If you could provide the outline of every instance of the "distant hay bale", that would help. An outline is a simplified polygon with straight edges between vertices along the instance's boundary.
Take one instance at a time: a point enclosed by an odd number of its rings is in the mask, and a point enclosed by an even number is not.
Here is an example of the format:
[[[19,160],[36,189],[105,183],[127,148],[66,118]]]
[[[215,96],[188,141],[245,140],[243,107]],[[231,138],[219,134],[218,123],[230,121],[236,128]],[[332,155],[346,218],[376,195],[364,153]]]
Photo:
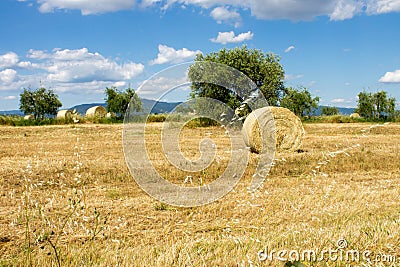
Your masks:
[[[32,114],[28,114],[30,115],[25,115],[24,118],[24,120],[34,120],[34,115]]]
[[[252,111],[247,117],[243,125],[243,134],[246,145],[250,147],[251,151],[256,153],[260,153],[264,147],[274,143],[272,130],[275,124],[275,133],[276,151],[294,151],[300,149],[305,132],[301,120],[296,115],[286,108],[278,107],[265,107]],[[262,141],[260,128],[260,124],[263,128],[263,134],[266,134]]]
[[[105,117],[107,113],[106,109],[102,106],[94,106],[90,108],[86,111],[86,117],[96,117],[103,118]]]
[[[357,113],[352,113],[350,116],[350,118],[360,118],[361,116]]]
[[[69,110],[59,110],[57,113],[57,117],[55,118],[60,119],[70,119],[72,116],[72,112]]]

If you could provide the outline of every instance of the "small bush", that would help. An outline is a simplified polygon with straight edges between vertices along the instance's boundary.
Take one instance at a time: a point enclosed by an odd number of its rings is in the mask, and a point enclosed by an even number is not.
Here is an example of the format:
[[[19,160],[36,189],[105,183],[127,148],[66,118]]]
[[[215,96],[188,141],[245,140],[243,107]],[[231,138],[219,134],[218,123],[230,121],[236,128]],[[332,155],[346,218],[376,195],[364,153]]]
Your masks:
[[[350,123],[365,122],[367,121],[363,118],[351,118],[350,116],[338,115],[334,115],[332,116],[316,116],[306,117],[302,118],[303,122],[320,123]]]
[[[35,126],[52,125],[56,125],[75,124],[72,118],[61,119],[59,118],[46,118],[38,120],[26,120],[20,116],[4,116],[0,115],[0,125],[11,126]],[[90,118],[84,117],[80,118],[78,124],[86,123],[105,124],[120,123],[124,122],[122,118],[110,118],[92,117]]]
[[[167,114],[150,114],[147,118],[147,123],[156,122],[164,122],[166,120],[167,116]]]
[[[202,118],[197,118],[189,121],[189,122],[185,125],[190,128],[207,127],[214,126],[218,126],[219,124],[218,122],[212,119],[206,118],[200,117]]]

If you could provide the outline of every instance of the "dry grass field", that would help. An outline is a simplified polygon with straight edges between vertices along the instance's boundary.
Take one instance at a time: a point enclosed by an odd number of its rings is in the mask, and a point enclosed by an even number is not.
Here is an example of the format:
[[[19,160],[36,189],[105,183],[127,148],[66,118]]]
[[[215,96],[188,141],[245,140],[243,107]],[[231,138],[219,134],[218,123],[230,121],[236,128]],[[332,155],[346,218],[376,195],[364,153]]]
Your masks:
[[[244,176],[232,192],[210,205],[192,208],[177,208],[158,202],[142,191],[131,176],[125,163],[122,147],[122,125],[89,125],[70,126],[18,127],[0,127],[0,266],[284,266],[286,261],[309,250],[317,252],[319,257],[300,260],[307,266],[400,266],[400,124],[389,124],[376,127],[371,124],[305,124],[306,135],[302,153],[276,153],[274,165],[260,190],[254,193],[247,192],[258,157],[253,153]],[[185,148],[195,142],[194,148],[198,148],[198,138],[211,132],[219,149],[219,161],[210,166],[210,170],[203,173],[205,183],[215,179],[226,164],[229,154],[222,152],[230,146],[219,127],[187,129],[183,132],[182,151],[186,156],[196,158],[196,151]],[[155,169],[179,185],[186,174],[175,170],[165,161],[159,148],[160,125],[155,123],[147,130],[149,156],[154,162]],[[360,252],[360,259],[345,257],[350,253]],[[271,252],[276,252],[266,260],[262,257]],[[193,184],[200,176],[193,175]]]

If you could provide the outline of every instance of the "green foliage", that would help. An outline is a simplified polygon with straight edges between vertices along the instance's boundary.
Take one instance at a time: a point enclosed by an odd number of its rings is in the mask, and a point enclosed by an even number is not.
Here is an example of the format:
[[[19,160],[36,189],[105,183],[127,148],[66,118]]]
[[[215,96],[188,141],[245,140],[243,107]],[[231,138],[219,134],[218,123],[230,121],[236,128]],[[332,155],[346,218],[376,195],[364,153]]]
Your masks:
[[[356,110],[354,111],[360,114],[360,116],[367,118],[373,117],[374,111],[374,106],[372,94],[364,91],[358,94],[358,105]]]
[[[321,115],[325,116],[329,116],[338,115],[339,113],[339,109],[337,107],[333,107],[325,106],[323,107],[322,107],[321,111]]]
[[[218,122],[212,119],[204,117],[198,117],[200,118],[196,118],[187,122],[185,126],[189,128],[210,127],[213,126],[218,126],[219,124]]]
[[[303,122],[312,123],[357,123],[366,122],[368,121],[364,118],[356,118],[348,116],[342,115],[334,115],[332,116],[318,116],[304,117],[302,118]]]
[[[386,118],[394,119],[396,114],[395,107],[396,103],[396,99],[392,97],[388,97],[386,91],[379,91],[375,93],[372,93],[364,91],[358,94],[358,105],[356,111],[361,116],[370,119],[388,119]]]
[[[215,121],[211,119],[203,117],[195,118],[196,119],[191,119],[187,116],[182,115],[178,114],[151,114],[147,117],[146,121],[147,123],[162,122],[166,121],[166,120],[168,116],[168,121],[174,121],[178,122],[187,121],[186,126],[190,128],[204,127],[215,126],[219,124]]]
[[[281,106],[286,108],[290,110],[298,116],[301,117],[306,115],[310,115],[314,110],[318,108],[319,97],[312,98],[311,94],[309,92],[306,88],[302,87],[301,90],[296,89],[289,87],[286,89],[286,93],[282,99],[280,103]]]
[[[154,204],[154,209],[157,211],[165,211],[170,209],[168,205],[162,202],[158,202]]]
[[[57,95],[51,89],[47,89],[43,87],[33,90],[24,88],[24,91],[20,95],[20,110],[24,112],[24,114],[33,114],[35,119],[44,119],[45,115],[56,115],[58,108],[62,106],[61,102],[59,100]]]
[[[121,92],[115,87],[107,87],[105,91],[106,95],[107,111],[117,114],[118,117],[122,117],[125,113],[129,104],[131,103],[133,110],[138,111],[138,112],[142,110],[142,103],[140,99],[134,90],[129,87],[125,92]]]
[[[150,114],[147,118],[146,122],[148,123],[155,122],[164,122],[166,120],[167,116],[167,114]]]
[[[262,92],[270,105],[277,105],[285,90],[284,85],[284,70],[280,63],[280,58],[272,53],[265,54],[261,51],[256,49],[250,50],[245,46],[228,50],[224,48],[217,52],[211,53],[206,55],[198,54],[196,58],[197,62],[213,62],[227,65],[240,71],[250,78]],[[195,64],[190,67],[188,76],[192,83],[192,90],[191,97],[207,97],[216,99],[227,104],[233,109],[237,108],[242,100],[227,88],[210,83],[205,83],[195,82],[202,71],[201,66]],[[216,72],[209,72],[205,80],[214,81]],[[228,81],[233,78],[227,74],[225,81],[233,83],[240,88],[238,83],[247,81]],[[218,78],[223,79],[225,74],[222,70],[218,70]]]
[[[59,125],[72,124],[71,120],[66,119],[48,118],[37,120],[26,120],[22,117],[18,116],[4,116],[0,115],[0,125],[15,126],[36,126],[55,125]],[[80,118],[78,124],[92,123],[97,124],[103,124],[122,123],[123,121],[118,118],[103,118],[94,117],[90,118]],[[140,122],[144,122],[143,118]]]

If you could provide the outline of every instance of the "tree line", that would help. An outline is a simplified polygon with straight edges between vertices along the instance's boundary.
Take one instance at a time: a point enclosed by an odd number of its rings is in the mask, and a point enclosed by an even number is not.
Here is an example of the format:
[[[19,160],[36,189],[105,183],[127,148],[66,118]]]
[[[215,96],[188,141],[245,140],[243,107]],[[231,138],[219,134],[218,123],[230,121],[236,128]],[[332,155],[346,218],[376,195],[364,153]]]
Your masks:
[[[51,89],[46,89],[45,87],[41,87],[34,90],[24,88],[23,92],[20,95],[20,103],[19,108],[25,115],[29,114],[33,114],[35,120],[40,120],[45,118],[45,116],[55,116],[62,105],[57,94]],[[142,108],[142,102],[134,90],[129,87],[124,92],[115,87],[106,87],[105,92],[106,96],[105,101],[107,105],[107,111],[115,114],[117,118],[122,118],[130,102],[133,106],[135,110],[140,111]]]
[[[251,79],[263,94],[270,106],[279,106],[287,108],[300,117],[311,115],[318,108],[319,100],[318,96],[313,97],[306,87],[293,88],[284,86],[285,73],[278,56],[272,53],[264,54],[261,50],[251,49],[244,46],[232,49],[224,49],[204,55],[198,54],[195,62],[214,62],[229,66],[241,72]],[[35,90],[24,89],[20,96],[20,110],[27,114],[34,114],[35,119],[42,119],[46,115],[56,115],[58,110],[62,105],[58,97],[53,90],[42,87]],[[356,110],[362,117],[376,120],[393,118],[396,113],[395,107],[396,101],[394,97],[389,97],[385,91],[370,93],[363,91],[358,94],[358,104]],[[194,64],[189,68],[188,77],[192,81],[190,98],[207,97],[216,99],[225,103],[235,110],[242,105],[243,100],[231,90],[220,85],[198,82],[198,77],[201,73],[201,68]],[[107,110],[122,118],[130,101],[137,111],[142,110],[142,103],[134,90],[129,87],[125,91],[121,91],[115,87],[107,87],[105,90]],[[336,115],[340,111],[335,107],[322,107],[322,115]]]

